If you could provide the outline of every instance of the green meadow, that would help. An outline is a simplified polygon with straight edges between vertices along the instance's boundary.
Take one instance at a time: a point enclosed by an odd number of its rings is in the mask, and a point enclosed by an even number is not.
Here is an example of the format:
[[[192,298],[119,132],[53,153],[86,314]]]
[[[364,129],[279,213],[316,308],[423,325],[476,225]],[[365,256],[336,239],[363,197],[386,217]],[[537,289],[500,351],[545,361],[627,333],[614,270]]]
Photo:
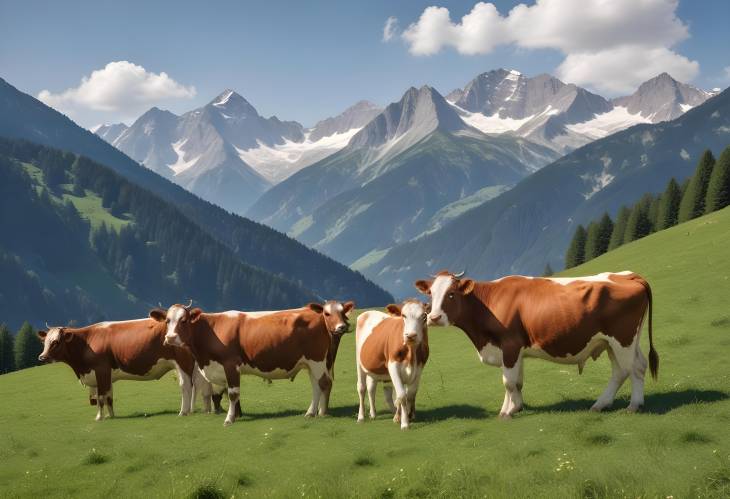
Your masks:
[[[0,497],[498,497],[662,497],[730,497],[730,281],[730,208],[621,247],[565,274],[576,275],[629,269],[643,274],[653,286],[655,343],[661,359],[658,382],[647,379],[646,407],[639,414],[627,414],[629,384],[624,385],[612,410],[598,414],[587,411],[609,381],[610,367],[607,356],[589,362],[581,376],[576,367],[531,360],[526,363],[524,395],[527,409],[508,422],[496,418],[504,395],[499,369],[482,365],[464,333],[454,328],[430,328],[431,357],[420,387],[417,419],[410,431],[402,432],[385,411],[381,391],[378,396],[380,414],[376,420],[356,425],[357,397],[355,387],[354,335],[348,334],[340,347],[329,418],[304,419],[303,414],[310,400],[310,384],[305,372],[293,382],[283,381],[267,384],[258,378],[243,377],[241,386],[244,417],[225,429],[222,415],[199,414],[178,418],[179,390],[172,374],[157,382],[118,382],[114,394],[117,419],[94,422],[95,408],[88,406],[87,393],[66,365],[54,364],[0,376]],[[643,334],[644,352],[648,351],[647,338]]]

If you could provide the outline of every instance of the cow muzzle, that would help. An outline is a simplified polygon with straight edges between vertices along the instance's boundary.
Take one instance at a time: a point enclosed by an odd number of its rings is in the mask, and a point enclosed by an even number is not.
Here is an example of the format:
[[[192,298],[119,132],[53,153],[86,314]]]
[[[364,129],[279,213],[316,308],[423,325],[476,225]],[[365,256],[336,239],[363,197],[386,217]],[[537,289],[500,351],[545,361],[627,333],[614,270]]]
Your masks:
[[[347,330],[347,325],[343,324],[341,324],[335,329],[335,333],[338,334],[344,334]]]
[[[417,339],[418,335],[414,332],[415,333],[409,333],[405,334],[405,338],[407,343],[415,343]]]
[[[183,346],[182,342],[179,337],[178,335],[166,335],[163,343],[166,345],[175,346],[179,346],[177,347]]]
[[[46,362],[48,359],[47,355],[41,354],[38,356],[38,360],[42,362]]]

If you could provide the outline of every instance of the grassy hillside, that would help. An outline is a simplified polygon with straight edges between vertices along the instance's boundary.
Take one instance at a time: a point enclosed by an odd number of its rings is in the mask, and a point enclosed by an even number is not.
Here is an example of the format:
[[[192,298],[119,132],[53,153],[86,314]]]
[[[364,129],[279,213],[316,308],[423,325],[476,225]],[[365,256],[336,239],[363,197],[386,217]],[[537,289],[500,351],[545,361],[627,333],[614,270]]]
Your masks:
[[[332,402],[332,418],[305,420],[302,416],[309,400],[309,381],[301,374],[294,383],[280,382],[269,385],[252,376],[242,379],[242,398],[246,417],[229,428],[222,428],[223,416],[195,415],[181,419],[176,416],[180,398],[171,375],[157,383],[121,382],[114,388],[118,419],[94,423],[94,410],[86,404],[86,394],[65,365],[52,365],[0,376],[0,496],[186,496],[209,484],[226,497],[459,497],[727,497],[730,493],[730,373],[726,357],[730,344],[730,268],[726,256],[730,241],[730,208],[624,246],[571,271],[571,275],[628,269],[643,273],[652,284],[655,298],[655,343],[661,357],[659,382],[647,381],[646,411],[638,414],[626,414],[630,385],[623,386],[613,410],[599,415],[587,411],[608,382],[610,367],[606,356],[588,364],[582,376],[576,368],[535,360],[527,361],[524,392],[527,409],[507,423],[496,418],[504,394],[498,369],[481,365],[463,332],[450,328],[431,328],[431,357],[420,389],[418,419],[410,432],[401,432],[381,410],[377,421],[355,424],[356,403],[353,335],[347,335],[340,349]]]

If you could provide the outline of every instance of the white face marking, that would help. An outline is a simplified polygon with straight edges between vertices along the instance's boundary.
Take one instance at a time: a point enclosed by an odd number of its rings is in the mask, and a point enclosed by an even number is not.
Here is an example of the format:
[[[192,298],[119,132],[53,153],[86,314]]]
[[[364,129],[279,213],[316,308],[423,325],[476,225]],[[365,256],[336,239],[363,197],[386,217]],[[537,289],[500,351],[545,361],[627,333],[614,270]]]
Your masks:
[[[411,341],[420,344],[423,339],[426,326],[426,313],[424,305],[419,302],[408,302],[401,308],[401,313],[404,324],[403,333],[404,339],[404,343]]]
[[[446,313],[441,309],[448,290],[451,286],[453,282],[453,278],[448,275],[441,275],[436,277],[431,286],[430,290],[432,301],[432,308],[429,317],[432,324],[442,326],[447,326],[451,324]]]
[[[47,333],[44,340],[44,347],[42,352],[39,357],[45,359],[49,358],[50,350],[57,345],[61,340],[60,328],[51,328]]]
[[[184,308],[180,306],[172,306],[167,313],[167,328],[165,342],[174,346],[184,346],[182,341],[177,333],[177,327],[182,318],[184,317],[186,312]]]
[[[335,314],[337,318],[342,318],[344,309],[342,304],[338,303],[334,304],[330,303],[326,303],[323,308],[324,313],[331,316]],[[336,331],[342,328],[346,328],[346,324],[341,321],[334,325],[333,330]]]

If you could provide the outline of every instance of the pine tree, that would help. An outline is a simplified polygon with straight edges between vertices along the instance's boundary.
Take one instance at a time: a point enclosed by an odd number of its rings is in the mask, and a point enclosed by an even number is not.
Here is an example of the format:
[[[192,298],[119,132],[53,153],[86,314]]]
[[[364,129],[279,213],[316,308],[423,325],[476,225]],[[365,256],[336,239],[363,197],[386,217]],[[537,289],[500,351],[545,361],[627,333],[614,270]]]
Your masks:
[[[664,230],[677,224],[679,207],[681,200],[681,189],[675,178],[671,178],[664,192],[661,196],[657,216],[657,222],[656,226],[657,230]]]
[[[710,213],[730,205],[730,146],[727,146],[721,154],[713,169],[708,186],[705,204],[705,213]]]
[[[631,211],[627,206],[622,206],[618,212],[609,243],[608,249],[611,250],[616,248],[624,244],[624,236],[626,227]]]
[[[14,370],[14,355],[13,340],[9,330],[5,324],[1,324],[0,327],[0,374],[8,373]]]
[[[708,185],[715,162],[715,159],[710,150],[706,150],[700,159],[694,174],[690,180],[687,189],[682,198],[679,209],[678,222],[681,223],[703,215],[705,210],[705,200],[707,193]]]
[[[650,228],[650,233],[657,232],[659,206],[660,204],[660,196],[653,196],[649,206],[647,214],[649,222]]]
[[[544,269],[542,276],[545,277],[549,277],[555,274],[554,273],[554,272],[550,264],[551,263],[547,263]]]
[[[38,357],[42,351],[42,347],[40,342],[36,336],[35,332],[31,325],[26,320],[21,327],[16,336],[14,346],[15,369],[22,369],[34,366],[39,364]]]
[[[579,225],[576,230],[572,241],[566,253],[565,260],[565,268],[568,269],[584,263],[585,259],[585,247],[587,234],[585,228],[581,225]]]
[[[588,261],[601,255],[608,250],[609,245],[613,230],[614,225],[608,213],[604,213],[600,221],[591,223],[588,227],[585,254],[585,261]]]
[[[640,201],[636,203],[632,209],[626,225],[626,229],[624,233],[624,243],[628,243],[646,236],[651,232],[651,223],[649,219],[649,210],[653,196],[647,193]]]

